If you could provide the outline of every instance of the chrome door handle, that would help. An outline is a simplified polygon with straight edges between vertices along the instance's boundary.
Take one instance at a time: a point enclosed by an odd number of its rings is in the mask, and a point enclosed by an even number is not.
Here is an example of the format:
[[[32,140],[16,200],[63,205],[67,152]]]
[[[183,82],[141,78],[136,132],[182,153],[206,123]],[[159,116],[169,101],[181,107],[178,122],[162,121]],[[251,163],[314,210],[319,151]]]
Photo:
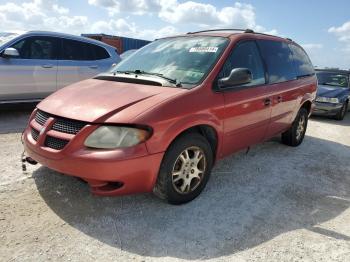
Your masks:
[[[96,65],[92,65],[88,67],[92,69],[97,69],[99,67]]]
[[[53,65],[47,64],[43,65],[42,64],[42,68],[53,68]]]

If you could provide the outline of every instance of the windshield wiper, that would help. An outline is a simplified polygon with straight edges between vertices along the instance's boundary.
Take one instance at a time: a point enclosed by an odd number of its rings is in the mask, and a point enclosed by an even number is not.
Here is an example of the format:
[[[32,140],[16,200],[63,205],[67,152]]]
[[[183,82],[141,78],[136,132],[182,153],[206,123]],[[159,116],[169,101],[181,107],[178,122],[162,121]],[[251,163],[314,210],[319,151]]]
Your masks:
[[[116,73],[129,74],[134,74],[139,75],[139,74],[155,76],[162,78],[173,84],[175,84],[176,87],[182,87],[182,86],[181,82],[179,82],[175,79],[174,79],[167,77],[160,73],[147,72],[142,70],[133,70],[135,71],[129,70],[125,70],[127,71],[116,71]]]
[[[114,71],[113,74],[116,75],[116,73],[127,74],[134,74],[135,72],[136,71],[127,70],[125,71]]]

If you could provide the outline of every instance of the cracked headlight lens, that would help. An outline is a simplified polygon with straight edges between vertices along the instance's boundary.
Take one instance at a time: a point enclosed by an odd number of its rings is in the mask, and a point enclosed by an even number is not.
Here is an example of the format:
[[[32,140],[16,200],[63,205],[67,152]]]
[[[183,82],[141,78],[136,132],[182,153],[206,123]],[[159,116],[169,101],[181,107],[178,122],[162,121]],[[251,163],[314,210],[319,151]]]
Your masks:
[[[150,136],[150,132],[146,130],[131,127],[111,126],[101,126],[88,136],[84,143],[84,145],[91,148],[108,149],[112,149],[130,147],[134,146],[143,142],[147,140]]]

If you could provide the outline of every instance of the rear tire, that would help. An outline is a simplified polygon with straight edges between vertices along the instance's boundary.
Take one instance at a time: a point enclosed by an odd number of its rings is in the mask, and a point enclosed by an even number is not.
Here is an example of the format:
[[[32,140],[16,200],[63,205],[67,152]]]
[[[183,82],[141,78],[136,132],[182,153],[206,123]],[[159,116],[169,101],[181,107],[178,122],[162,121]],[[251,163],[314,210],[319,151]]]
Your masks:
[[[204,188],[209,178],[213,163],[213,152],[209,143],[203,136],[197,133],[189,133],[178,138],[173,142],[166,152],[162,161],[156,184],[153,191],[157,196],[167,201],[171,204],[182,204],[190,201],[197,197]]]
[[[348,102],[346,101],[343,105],[339,112],[335,115],[335,119],[338,120],[343,120],[347,112],[348,108]]]
[[[292,125],[289,130],[288,130],[282,134],[282,143],[291,146],[295,147],[300,145],[304,139],[307,127],[308,119],[308,112],[305,108],[301,108],[298,113]]]

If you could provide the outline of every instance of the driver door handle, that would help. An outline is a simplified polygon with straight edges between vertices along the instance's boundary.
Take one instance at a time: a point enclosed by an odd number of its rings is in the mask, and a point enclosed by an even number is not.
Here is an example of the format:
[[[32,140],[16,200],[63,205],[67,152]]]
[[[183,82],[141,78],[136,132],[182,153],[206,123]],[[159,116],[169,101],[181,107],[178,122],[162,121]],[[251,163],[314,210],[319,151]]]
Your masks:
[[[42,65],[42,68],[53,68],[53,65],[49,64],[46,64]]]
[[[271,105],[271,98],[266,98],[264,101],[264,105],[267,106]]]

